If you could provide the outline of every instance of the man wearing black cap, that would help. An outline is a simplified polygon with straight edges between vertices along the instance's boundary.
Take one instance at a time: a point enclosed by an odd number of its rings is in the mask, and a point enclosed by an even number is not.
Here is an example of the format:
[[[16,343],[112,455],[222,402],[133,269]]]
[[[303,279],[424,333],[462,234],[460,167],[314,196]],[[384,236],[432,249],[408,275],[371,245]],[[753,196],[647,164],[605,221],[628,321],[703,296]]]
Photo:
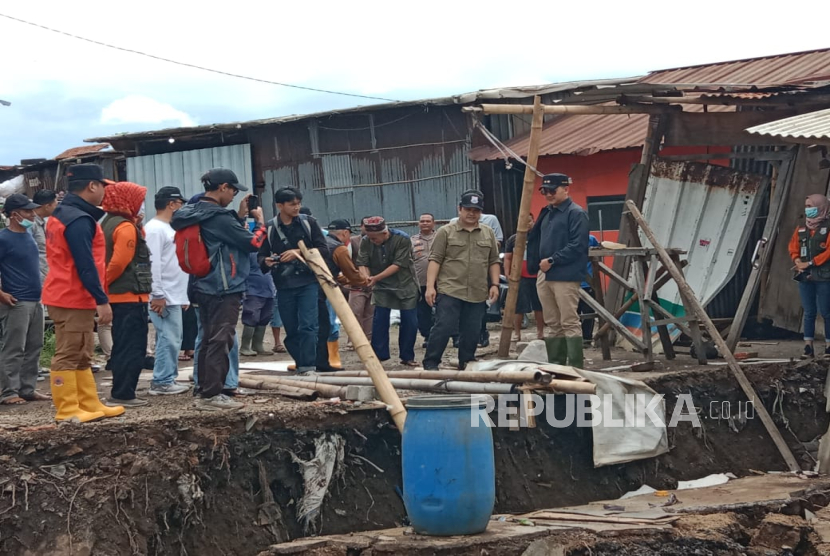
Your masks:
[[[99,207],[103,200],[106,186],[114,182],[104,178],[103,169],[96,164],[82,164],[69,167],[66,174],[68,192],[47,223],[47,258],[50,269],[43,287],[42,299],[55,326],[55,353],[52,359],[50,377],[53,400],[57,408],[56,421],[76,420],[82,422],[124,414],[124,407],[108,407],[100,402],[91,368],[94,345],[95,314],[97,310],[99,326],[112,323],[112,310],[103,287],[106,268],[106,241],[99,221],[105,214]]]
[[[450,336],[457,331],[459,335],[458,356],[458,369],[463,370],[468,362],[474,360],[482,319],[486,310],[486,301],[493,303],[498,300],[500,267],[498,242],[492,229],[479,223],[484,207],[484,199],[477,190],[463,194],[459,204],[459,219],[438,230],[430,254],[425,297],[430,306],[436,307],[435,323],[430,334],[423,365],[425,370],[437,370]]]
[[[277,290],[278,308],[286,335],[284,344],[295,363],[296,370],[301,374],[317,370],[318,338],[320,323],[318,317],[320,290],[315,274],[300,260],[302,256],[298,246],[301,240],[308,249],[317,248],[323,258],[328,260],[330,256],[328,245],[321,229],[315,220],[301,213],[303,196],[301,192],[293,188],[286,187],[276,190],[274,198],[278,214],[269,224],[267,237],[259,251],[258,258],[263,272],[270,272]],[[327,310],[324,321],[328,322]]]
[[[239,182],[234,172],[223,168],[215,168],[204,174],[201,179],[206,194],[197,204],[184,206],[173,214],[171,225],[176,232],[197,224],[200,228],[200,235],[210,259],[210,270],[206,276],[192,276],[193,302],[199,305],[199,318],[203,333],[203,341],[197,354],[199,373],[200,400],[197,405],[199,409],[212,411],[241,408],[244,404],[238,403],[222,392],[230,368],[229,355],[233,345],[242,299],[250,269],[249,253],[257,251],[264,241],[266,233],[261,208],[251,209],[248,214],[256,221],[258,227],[251,233],[235,211],[227,208],[240,191],[247,191],[248,187]]]
[[[7,198],[3,210],[9,220],[9,227],[0,230],[0,320],[2,331],[0,349],[0,405],[21,404],[31,401],[40,401],[51,399],[35,390],[39,368],[39,359],[43,343],[44,318],[41,302],[41,287],[37,244],[29,231],[34,224],[35,210],[39,205],[32,203],[25,195],[13,194]]]
[[[155,358],[153,372],[153,377],[148,394],[153,395],[171,395],[186,392],[189,388],[176,383],[178,372],[178,356],[182,341],[183,327],[183,312],[187,310],[189,303],[187,292],[188,286],[188,276],[179,266],[176,253],[175,232],[170,224],[175,212],[184,205],[185,199],[177,187],[165,186],[157,190],[154,201],[157,215],[144,226],[146,242],[151,254],[152,290],[150,297],[150,319],[156,332]]]
[[[583,354],[582,331],[578,311],[580,286],[586,275],[589,244],[589,229],[587,213],[569,198],[569,187],[573,181],[567,175],[555,173],[543,176],[540,190],[549,204],[540,213],[537,221],[528,236],[528,268],[531,273],[539,269],[537,288],[546,323],[550,328],[552,336],[545,339],[549,362],[557,364],[583,367]]]

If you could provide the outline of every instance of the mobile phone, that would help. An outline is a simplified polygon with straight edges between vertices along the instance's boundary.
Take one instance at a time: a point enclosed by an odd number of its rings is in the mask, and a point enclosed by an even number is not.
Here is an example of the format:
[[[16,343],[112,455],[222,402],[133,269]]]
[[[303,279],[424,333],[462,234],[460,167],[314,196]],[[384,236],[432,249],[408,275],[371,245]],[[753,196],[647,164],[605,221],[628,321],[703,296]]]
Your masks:
[[[248,199],[248,207],[249,211],[255,209],[259,207],[259,201],[258,196],[254,195],[250,195]]]

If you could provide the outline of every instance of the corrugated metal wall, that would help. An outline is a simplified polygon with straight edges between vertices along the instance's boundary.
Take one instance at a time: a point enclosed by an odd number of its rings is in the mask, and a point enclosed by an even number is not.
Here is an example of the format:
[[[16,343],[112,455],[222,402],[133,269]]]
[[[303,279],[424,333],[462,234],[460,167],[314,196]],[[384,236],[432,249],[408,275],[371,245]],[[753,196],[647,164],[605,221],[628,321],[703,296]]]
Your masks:
[[[240,182],[253,188],[251,149],[250,144],[237,145],[145,156],[140,156],[127,159],[127,180],[147,187],[147,219],[152,218],[154,213],[152,205],[152,201],[157,190],[165,186],[177,186],[186,198],[203,191],[200,178],[207,170],[217,167],[228,168],[235,172]],[[237,204],[242,197],[238,197]]]
[[[433,213],[438,220],[457,217],[457,204],[464,189],[478,188],[478,169],[467,157],[471,142],[471,132],[459,107],[412,107],[375,114],[335,116],[309,124],[303,129],[293,126],[279,126],[270,131],[276,140],[262,136],[255,147],[262,160],[272,160],[272,167],[263,169],[266,188],[273,192],[284,186],[298,187],[304,196],[303,202],[323,225],[339,217],[356,224],[363,216],[382,215],[388,222],[414,222],[423,211]],[[396,225],[409,233],[417,233],[417,225]]]

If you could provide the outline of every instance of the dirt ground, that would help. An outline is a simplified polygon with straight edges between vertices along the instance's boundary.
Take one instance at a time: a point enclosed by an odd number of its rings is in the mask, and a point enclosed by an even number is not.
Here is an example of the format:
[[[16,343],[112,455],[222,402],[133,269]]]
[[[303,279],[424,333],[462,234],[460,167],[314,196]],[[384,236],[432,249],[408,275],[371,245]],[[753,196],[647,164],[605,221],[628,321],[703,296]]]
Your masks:
[[[247,406],[235,414],[207,414],[194,410],[191,395],[150,397],[148,406],[129,411],[122,417],[90,424],[54,426],[51,403],[0,408],[0,554],[255,554],[274,543],[311,534],[341,533],[406,525],[406,513],[401,500],[400,436],[383,409],[373,404],[298,402],[258,392],[245,398]],[[594,469],[590,429],[554,429],[542,421],[536,429],[494,430],[497,478],[497,512],[520,512],[614,498],[645,483],[655,488],[672,488],[678,482],[728,470],[740,476],[759,470],[783,470],[784,464],[758,419],[735,423],[719,415],[706,415],[701,430],[681,427],[670,432],[670,452],[655,459]],[[823,389],[828,363],[822,361],[809,365],[771,364],[748,367],[747,373],[804,469],[813,467],[818,438],[828,427]],[[675,361],[661,363],[662,372],[630,373],[666,395],[667,410],[671,413],[678,393],[692,393],[696,406],[707,407],[710,400],[743,400],[742,394],[727,368],[716,361],[702,369],[681,353]],[[342,437],[345,456],[318,518],[308,521],[299,516],[298,504],[305,490],[299,460],[312,461],[317,439]],[[613,360],[603,362],[597,350],[587,351],[586,368],[606,368],[641,360],[638,355],[615,350]],[[763,358],[800,353],[799,343],[759,344]],[[107,394],[112,375],[104,370],[96,375],[102,397]],[[491,331],[491,347],[480,350],[480,357],[494,357],[499,333]],[[360,368],[355,352],[342,351],[346,368]],[[242,361],[289,361],[284,353]],[[146,371],[138,393],[143,396],[151,374]],[[448,348],[446,362],[451,364],[456,350]],[[393,329],[393,360],[398,362]],[[418,342],[418,358],[424,353]]]

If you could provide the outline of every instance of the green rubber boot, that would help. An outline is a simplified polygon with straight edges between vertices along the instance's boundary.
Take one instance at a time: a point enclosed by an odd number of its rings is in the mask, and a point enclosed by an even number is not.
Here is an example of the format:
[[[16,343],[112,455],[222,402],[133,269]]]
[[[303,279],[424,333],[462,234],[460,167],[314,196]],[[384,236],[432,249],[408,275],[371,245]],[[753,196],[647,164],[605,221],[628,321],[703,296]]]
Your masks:
[[[254,327],[248,326],[244,326],[242,335],[240,343],[240,347],[239,354],[245,356],[256,356],[257,353],[251,349],[251,344],[253,339],[254,331]]]
[[[566,339],[561,337],[556,337],[552,338],[544,338],[549,363],[553,364],[566,365],[567,357],[567,345],[565,342]]]
[[[568,365],[582,369],[584,364],[583,340],[581,336],[577,337],[569,337],[565,338],[567,354]]]
[[[254,329],[252,338],[251,349],[259,355],[270,355],[271,351],[266,349],[264,346],[264,338],[268,328],[267,326],[259,326]]]

